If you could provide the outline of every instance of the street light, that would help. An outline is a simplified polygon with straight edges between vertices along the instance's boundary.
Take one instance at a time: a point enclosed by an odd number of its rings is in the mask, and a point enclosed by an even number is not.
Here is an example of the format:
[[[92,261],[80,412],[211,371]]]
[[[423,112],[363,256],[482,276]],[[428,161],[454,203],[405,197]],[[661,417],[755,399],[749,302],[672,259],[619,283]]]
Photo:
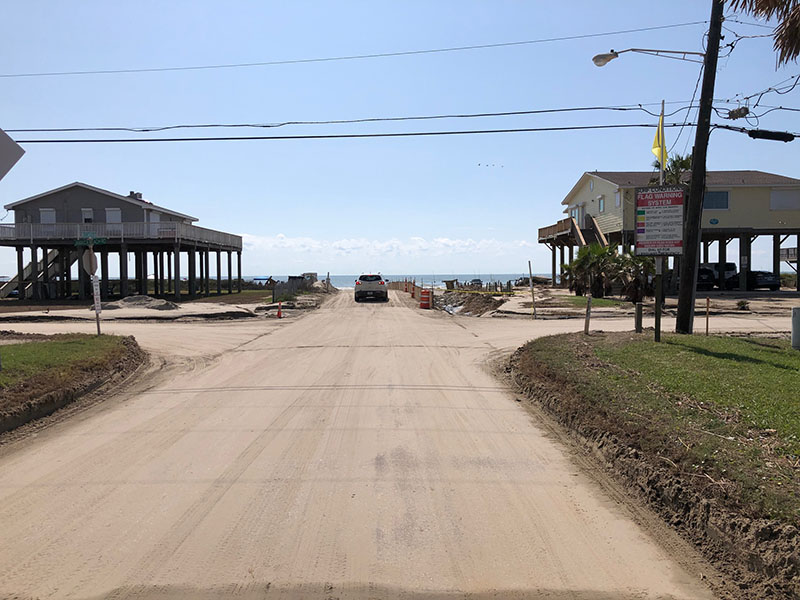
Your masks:
[[[689,193],[686,206],[683,243],[684,253],[681,263],[680,279],[687,284],[680,287],[676,323],[676,333],[692,334],[697,274],[699,266],[702,206],[705,187],[707,152],[715,81],[723,18],[724,0],[712,0],[706,53],[639,49],[629,49],[596,56],[593,60],[597,66],[603,66],[623,52],[632,51],[681,60],[703,63],[703,77],[695,135],[695,143],[692,158],[692,174]],[[702,61],[691,59],[686,56],[697,56],[704,57]]]
[[[704,61],[691,58],[687,58],[687,56],[693,56],[704,57],[705,53],[686,51],[660,50],[654,49],[630,48],[620,51],[616,51],[612,49],[607,53],[602,53],[593,57],[592,60],[596,66],[600,67],[604,66],[621,54],[627,52],[633,52],[666,58],[690,62],[701,63]]]

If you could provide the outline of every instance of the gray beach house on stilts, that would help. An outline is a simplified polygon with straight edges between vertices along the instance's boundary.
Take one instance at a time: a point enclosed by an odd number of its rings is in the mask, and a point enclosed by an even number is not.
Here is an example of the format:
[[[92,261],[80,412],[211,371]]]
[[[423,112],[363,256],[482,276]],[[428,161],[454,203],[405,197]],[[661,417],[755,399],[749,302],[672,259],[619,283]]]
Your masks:
[[[158,296],[181,299],[181,281],[186,280],[188,297],[211,294],[210,255],[216,253],[216,294],[223,293],[223,253],[226,253],[227,271],[226,292],[232,293],[234,289],[232,255],[236,253],[237,273],[235,287],[241,292],[241,265],[242,237],[193,225],[199,219],[151,203],[134,191],[125,196],[78,182],[5,205],[6,210],[14,210],[14,224],[0,224],[0,246],[15,247],[17,254],[17,275],[0,286],[0,299],[18,290],[20,299],[46,300],[72,297],[74,290],[81,299],[90,297],[90,278],[80,265],[89,239],[105,242],[93,246],[98,258],[101,295],[104,299],[151,292]],[[112,288],[108,260],[119,260],[119,283]],[[71,280],[74,263],[79,264],[77,291]],[[186,253],[187,274],[181,278],[181,253]],[[129,255],[134,258],[129,270]],[[152,281],[152,291],[148,289],[148,281]]]

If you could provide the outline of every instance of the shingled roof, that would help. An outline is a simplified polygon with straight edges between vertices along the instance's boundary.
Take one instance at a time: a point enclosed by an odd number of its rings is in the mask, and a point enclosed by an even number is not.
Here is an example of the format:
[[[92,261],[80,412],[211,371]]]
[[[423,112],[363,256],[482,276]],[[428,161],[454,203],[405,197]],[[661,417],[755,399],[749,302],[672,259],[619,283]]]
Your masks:
[[[706,177],[706,185],[712,187],[735,186],[800,186],[800,179],[793,178],[775,174],[752,170],[736,170],[734,171],[708,171]],[[622,187],[645,187],[651,184],[651,180],[654,176],[654,172],[608,172],[594,171],[587,174],[596,176]],[[688,184],[690,178],[690,173],[686,172],[682,180]]]

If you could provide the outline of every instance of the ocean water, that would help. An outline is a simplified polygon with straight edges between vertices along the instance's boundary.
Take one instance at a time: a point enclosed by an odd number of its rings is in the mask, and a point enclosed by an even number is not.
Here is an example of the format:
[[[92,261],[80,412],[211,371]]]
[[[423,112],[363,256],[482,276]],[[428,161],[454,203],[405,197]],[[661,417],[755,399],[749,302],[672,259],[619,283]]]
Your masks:
[[[405,279],[416,280],[417,284],[445,288],[444,280],[456,279],[461,282],[477,279],[481,279],[483,283],[515,281],[521,277],[527,277],[527,273],[473,274],[461,274],[383,274],[384,279],[391,281],[401,281]],[[337,288],[353,288],[358,275],[331,275],[331,284]],[[284,275],[271,275],[275,280],[285,281],[289,278]],[[267,276],[243,276],[244,281],[250,281],[256,278]],[[549,277],[549,274],[541,274],[537,273],[536,276]],[[324,280],[325,274],[318,274],[319,278]]]

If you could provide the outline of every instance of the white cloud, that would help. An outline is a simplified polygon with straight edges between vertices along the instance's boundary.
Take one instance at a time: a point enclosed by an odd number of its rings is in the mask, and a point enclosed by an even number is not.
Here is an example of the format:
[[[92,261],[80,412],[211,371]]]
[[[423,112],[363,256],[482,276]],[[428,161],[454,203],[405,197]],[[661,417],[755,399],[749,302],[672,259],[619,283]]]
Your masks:
[[[412,272],[433,268],[440,269],[461,269],[494,265],[523,265],[522,258],[539,249],[536,241],[510,240],[437,237],[429,238],[414,236],[405,239],[393,238],[381,240],[362,237],[327,240],[305,237],[291,237],[281,234],[270,236],[243,234],[244,252],[248,272],[278,272],[284,264],[308,264],[310,269],[330,269],[333,273],[359,272],[366,268],[383,268],[386,273],[389,269]]]

